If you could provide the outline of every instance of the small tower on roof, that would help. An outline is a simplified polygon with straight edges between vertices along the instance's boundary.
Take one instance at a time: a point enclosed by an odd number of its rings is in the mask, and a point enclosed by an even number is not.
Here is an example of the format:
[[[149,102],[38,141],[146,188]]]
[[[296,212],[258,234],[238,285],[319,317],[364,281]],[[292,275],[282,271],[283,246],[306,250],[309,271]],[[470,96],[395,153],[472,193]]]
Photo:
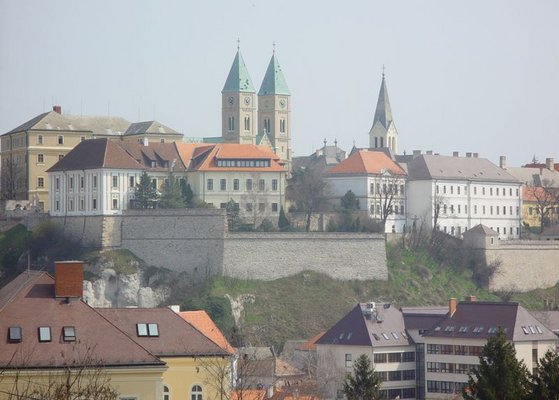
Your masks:
[[[232,143],[253,144],[256,142],[256,92],[244,61],[240,51],[240,46],[238,45],[236,54],[234,59],[222,92],[222,135],[224,142]]]
[[[258,133],[259,137],[266,135],[268,136],[275,152],[286,164],[289,170],[291,163],[291,129],[290,118],[291,94],[280,66],[275,53],[275,44],[274,50],[266,71],[265,75],[258,94]]]
[[[389,148],[392,154],[397,154],[398,150],[397,142],[398,140],[398,133],[394,123],[385,80],[384,66],[383,65],[382,81],[372,126],[369,132],[369,148]]]

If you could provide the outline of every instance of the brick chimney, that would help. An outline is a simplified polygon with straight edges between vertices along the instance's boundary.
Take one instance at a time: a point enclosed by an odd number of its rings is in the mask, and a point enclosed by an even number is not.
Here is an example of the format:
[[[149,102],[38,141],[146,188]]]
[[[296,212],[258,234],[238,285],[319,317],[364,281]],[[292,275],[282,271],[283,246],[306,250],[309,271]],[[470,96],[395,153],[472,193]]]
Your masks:
[[[457,299],[455,298],[450,298],[449,301],[449,316],[452,317],[456,310],[457,304]]]
[[[474,295],[470,295],[465,297],[465,301],[469,302],[473,302],[477,301],[477,297]]]
[[[554,169],[554,159],[552,158],[546,158],[546,168],[549,170],[553,171]]]
[[[53,111],[59,114],[62,114],[62,109],[60,105],[56,105],[52,107]]]
[[[55,298],[81,298],[83,294],[83,261],[56,261],[54,270],[55,276]]]

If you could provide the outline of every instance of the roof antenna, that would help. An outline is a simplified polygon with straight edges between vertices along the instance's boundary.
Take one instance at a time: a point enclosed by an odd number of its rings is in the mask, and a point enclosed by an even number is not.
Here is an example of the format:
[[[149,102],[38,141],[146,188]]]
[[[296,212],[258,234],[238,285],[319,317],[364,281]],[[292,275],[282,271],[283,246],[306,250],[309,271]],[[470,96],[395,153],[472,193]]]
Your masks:
[[[323,141],[325,148],[327,144],[327,141],[325,137]]]
[[[273,41],[273,54],[275,54],[275,49],[276,45],[275,41]]]
[[[240,39],[238,36],[237,43],[237,49],[239,52],[240,48]]]
[[[382,66],[382,77],[383,81],[385,77],[385,68],[386,70],[384,63]]]

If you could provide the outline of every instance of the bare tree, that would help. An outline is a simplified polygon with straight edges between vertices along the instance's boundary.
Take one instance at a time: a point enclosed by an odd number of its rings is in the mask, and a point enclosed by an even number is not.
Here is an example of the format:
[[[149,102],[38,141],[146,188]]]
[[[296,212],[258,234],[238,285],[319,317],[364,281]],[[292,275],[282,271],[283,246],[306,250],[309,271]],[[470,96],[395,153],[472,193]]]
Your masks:
[[[439,222],[441,214],[442,213],[446,214],[446,198],[441,194],[436,194],[433,198],[433,226],[432,231],[434,232],[439,229]]]
[[[7,155],[2,158],[1,185],[0,195],[2,199],[10,200],[17,199],[19,193],[25,192],[27,191],[26,168],[25,163],[20,161],[21,156]]]
[[[331,351],[318,355],[317,360],[316,378],[318,387],[321,391],[323,396],[327,398],[336,398],[336,394],[338,390],[341,390],[346,374],[346,370],[337,364],[335,354]]]
[[[322,175],[320,168],[316,167],[309,167],[305,168],[298,168],[293,171],[287,190],[287,194],[289,199],[294,202],[298,210],[305,212],[306,216],[306,231],[308,232],[310,229],[311,218],[313,213],[321,210],[327,204],[327,198],[328,186]]]
[[[378,215],[382,226],[385,232],[387,219],[392,215],[397,213],[397,203],[404,195],[404,181],[400,178],[393,175],[389,170],[384,170],[379,179],[374,183],[375,187],[372,197],[374,202],[372,207],[376,206],[377,210],[371,210],[373,215]]]
[[[32,349],[27,355],[19,351],[14,352],[10,362],[0,373],[0,393],[4,399],[11,400],[79,400],[83,399],[100,400],[116,400],[119,394],[110,384],[110,379],[103,363],[95,357],[95,347],[86,347],[76,344],[71,351],[72,357],[67,363],[64,359],[65,355],[61,354],[63,359],[60,367],[51,369],[44,373],[38,373],[36,368],[31,367],[31,359]]]
[[[528,185],[526,189],[528,196],[534,201],[536,214],[538,215],[540,232],[541,233],[546,225],[549,221],[550,214],[552,214],[555,208],[559,206],[559,188],[554,187],[554,182],[546,180],[543,180],[541,186],[532,185]]]

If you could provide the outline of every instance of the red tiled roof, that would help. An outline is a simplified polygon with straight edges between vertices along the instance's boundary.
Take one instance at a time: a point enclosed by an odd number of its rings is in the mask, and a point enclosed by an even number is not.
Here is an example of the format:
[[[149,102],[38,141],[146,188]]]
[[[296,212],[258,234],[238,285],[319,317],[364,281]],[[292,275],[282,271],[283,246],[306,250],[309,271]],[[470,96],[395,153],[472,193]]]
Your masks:
[[[195,171],[235,171],[258,172],[282,172],[286,170],[278,163],[279,158],[265,147],[248,144],[219,143],[214,145],[210,150],[204,147],[196,148],[192,157],[193,162],[191,163],[190,170]],[[217,159],[226,160],[236,159],[249,160],[269,160],[271,166],[267,167],[217,167],[216,162]]]
[[[354,153],[338,164],[329,169],[328,173],[333,175],[338,174],[379,174],[386,170],[395,175],[405,175],[405,171],[384,153],[379,151],[371,151],[361,150]]]
[[[222,333],[209,316],[204,310],[198,310],[196,311],[189,311],[179,312],[178,315],[223,349],[233,355],[234,350]]]
[[[304,343],[301,344],[298,348],[299,350],[304,351],[315,351],[316,349],[316,343],[326,332],[327,331],[323,331],[314,336]]]
[[[548,166],[544,163],[532,163],[524,165],[523,164],[522,168],[535,168],[546,169],[547,167]],[[554,163],[554,169],[559,172],[559,163]]]
[[[173,311],[167,308],[104,308],[97,311],[105,317],[134,340],[154,354],[161,357],[170,356],[218,355],[222,356],[229,355],[226,351],[193,327]],[[136,325],[140,323],[158,323],[159,337],[138,337]]]
[[[67,302],[63,299],[56,299],[54,295],[54,278],[44,272],[31,271],[22,273],[13,281],[0,290],[0,366],[32,368],[58,367],[68,365],[82,365],[87,348],[93,349],[96,360],[107,366],[164,366],[163,362],[115,326],[94,309],[81,300],[74,300]],[[8,327],[21,327],[23,341],[11,344],[8,339]],[[75,328],[76,342],[64,342],[62,335],[64,326],[71,326]],[[38,327],[50,327],[52,340],[47,342],[38,342]]]

